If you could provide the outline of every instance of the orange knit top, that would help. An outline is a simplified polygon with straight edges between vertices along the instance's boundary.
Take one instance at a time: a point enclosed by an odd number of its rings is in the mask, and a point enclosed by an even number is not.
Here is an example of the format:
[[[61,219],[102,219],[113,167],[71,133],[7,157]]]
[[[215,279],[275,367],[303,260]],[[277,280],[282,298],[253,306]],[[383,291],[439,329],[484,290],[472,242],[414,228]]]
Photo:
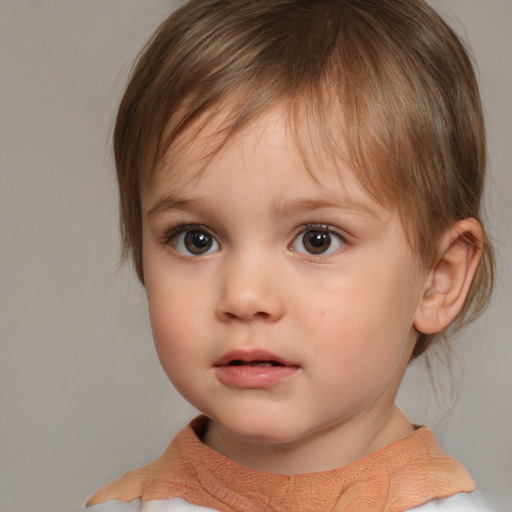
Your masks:
[[[330,471],[287,476],[251,470],[232,461],[201,442],[200,438],[207,425],[207,419],[201,415],[179,432],[163,454],[149,465],[127,473],[119,480],[100,489],[88,500],[87,507],[115,499],[127,502],[140,497],[142,502],[179,497],[191,503],[227,512],[298,511],[331,511],[400,512],[423,504],[433,499],[447,497],[457,493],[475,491],[475,483],[462,465],[442,451],[430,430],[423,426],[409,436],[349,465]]]

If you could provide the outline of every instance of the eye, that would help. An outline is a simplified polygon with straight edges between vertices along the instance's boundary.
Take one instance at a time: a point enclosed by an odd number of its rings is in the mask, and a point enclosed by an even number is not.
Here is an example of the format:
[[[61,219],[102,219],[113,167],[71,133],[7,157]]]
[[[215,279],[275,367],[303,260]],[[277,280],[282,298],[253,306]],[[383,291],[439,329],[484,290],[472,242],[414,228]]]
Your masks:
[[[178,253],[188,256],[197,256],[207,254],[219,250],[219,244],[213,235],[211,235],[208,231],[201,229],[193,229],[189,230],[182,230],[169,238],[172,246]]]
[[[305,254],[312,255],[326,255],[334,252],[340,249],[345,243],[344,239],[337,233],[331,230],[326,226],[317,226],[306,229],[308,230],[302,232],[296,237],[291,246],[292,250]]]

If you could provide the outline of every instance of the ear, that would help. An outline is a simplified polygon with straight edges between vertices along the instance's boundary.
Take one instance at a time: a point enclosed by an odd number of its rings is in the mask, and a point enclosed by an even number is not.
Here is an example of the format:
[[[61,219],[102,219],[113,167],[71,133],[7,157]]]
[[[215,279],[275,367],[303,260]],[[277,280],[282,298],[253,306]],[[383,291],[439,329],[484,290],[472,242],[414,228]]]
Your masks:
[[[426,334],[433,334],[441,331],[453,321],[463,306],[480,259],[483,241],[483,229],[481,223],[475,219],[471,218],[459,221],[443,234],[438,244],[438,257],[427,279],[414,319],[414,327],[420,332]]]

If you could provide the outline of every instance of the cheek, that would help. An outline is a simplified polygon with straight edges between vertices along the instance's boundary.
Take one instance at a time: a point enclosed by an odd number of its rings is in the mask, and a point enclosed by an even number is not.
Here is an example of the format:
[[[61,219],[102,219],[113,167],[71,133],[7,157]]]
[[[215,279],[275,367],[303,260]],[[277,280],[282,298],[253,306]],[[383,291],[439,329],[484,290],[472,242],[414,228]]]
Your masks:
[[[150,305],[149,312],[154,343],[161,365],[170,378],[174,369],[174,363],[182,358],[178,352],[187,345],[181,343],[180,323],[176,322],[177,315],[160,303],[156,305]]]
[[[366,266],[366,271],[342,276],[327,289],[316,295],[307,308],[300,312],[300,318],[311,319],[308,328],[311,339],[323,340],[313,345],[314,353],[319,355],[323,352],[333,362],[365,372],[371,367],[379,366],[379,361],[389,364],[399,356],[410,336],[417,298],[417,294],[411,284],[415,282],[411,270],[402,265],[382,272],[378,265]]]
[[[208,347],[200,343],[198,324],[195,320],[196,316],[192,310],[184,306],[184,301],[168,301],[149,308],[154,344],[160,363],[165,373],[176,389],[191,402],[195,403],[195,397],[194,393],[195,385],[190,384],[201,382],[202,372],[207,369],[204,365],[208,359]]]
[[[148,301],[151,326],[156,350],[162,366],[170,378],[183,367],[184,359],[194,360],[200,349],[193,341],[197,339],[201,330],[200,319],[204,317],[204,305],[195,291],[193,286],[187,286],[178,278],[169,278],[164,275],[155,280],[150,277],[146,283],[146,289]]]

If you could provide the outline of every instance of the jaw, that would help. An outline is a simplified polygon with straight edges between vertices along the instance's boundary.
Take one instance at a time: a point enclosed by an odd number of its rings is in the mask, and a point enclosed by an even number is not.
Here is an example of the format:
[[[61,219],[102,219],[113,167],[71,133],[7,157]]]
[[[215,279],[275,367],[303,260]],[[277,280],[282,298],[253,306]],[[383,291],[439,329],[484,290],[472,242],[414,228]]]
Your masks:
[[[337,424],[328,426],[317,432],[303,433],[295,439],[264,436],[258,437],[258,430],[241,429],[234,433],[211,419],[203,441],[208,445],[239,464],[254,470],[287,475],[327,471],[345,466],[372,453],[406,437],[414,432],[414,428],[399,408],[394,406],[383,426],[379,423],[378,428],[370,418],[354,420],[350,419]]]

